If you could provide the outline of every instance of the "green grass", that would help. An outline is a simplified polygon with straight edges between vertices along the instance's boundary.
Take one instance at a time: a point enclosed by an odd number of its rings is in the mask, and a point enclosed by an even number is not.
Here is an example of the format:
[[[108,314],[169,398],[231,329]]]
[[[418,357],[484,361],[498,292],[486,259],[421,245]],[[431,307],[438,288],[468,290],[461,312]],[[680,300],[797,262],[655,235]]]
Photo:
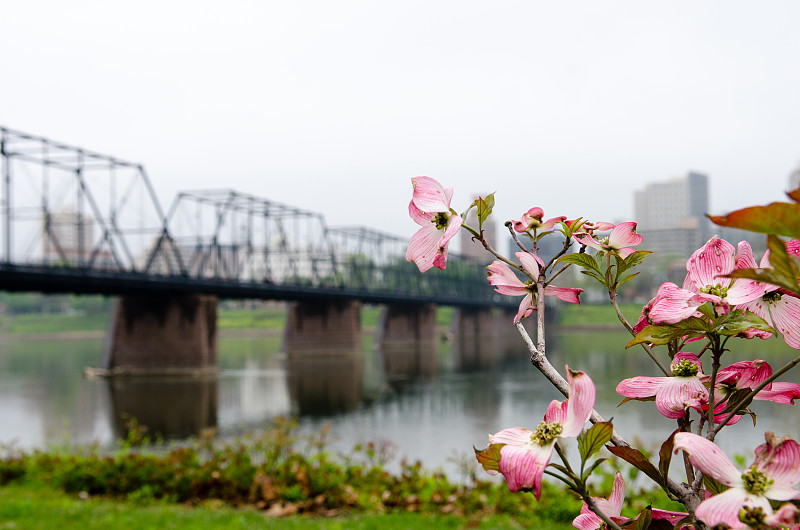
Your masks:
[[[487,517],[413,513],[369,514],[339,514],[333,517],[305,516],[272,517],[253,508],[233,508],[220,503],[208,502],[194,507],[155,501],[147,502],[123,502],[100,498],[83,498],[58,491],[44,484],[27,482],[14,482],[0,488],[0,529],[22,529],[79,528],[88,530],[124,528],[149,529],[257,529],[270,528],[293,529],[356,529],[463,528],[522,528],[534,523],[536,528],[547,530],[566,530],[572,527],[569,523],[515,518],[508,515],[496,515]]]
[[[623,329],[612,306],[608,303],[607,304],[587,305],[561,304],[558,308],[558,319],[557,323],[561,325],[584,326],[616,326]],[[623,314],[631,325],[634,325],[638,319],[642,309],[642,304],[628,302],[620,304],[620,308]]]

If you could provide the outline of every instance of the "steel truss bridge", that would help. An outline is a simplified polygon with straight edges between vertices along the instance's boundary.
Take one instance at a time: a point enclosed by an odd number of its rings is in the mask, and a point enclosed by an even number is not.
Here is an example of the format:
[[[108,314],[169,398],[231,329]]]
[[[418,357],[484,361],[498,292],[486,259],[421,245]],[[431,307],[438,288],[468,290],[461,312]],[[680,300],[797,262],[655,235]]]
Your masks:
[[[515,300],[498,296],[486,282],[485,260],[480,262],[450,253],[446,272],[435,269],[423,274],[404,258],[408,240],[365,227],[329,227],[320,214],[231,190],[181,191],[167,210],[163,210],[143,166],[0,126],[0,151],[2,178],[0,206],[0,290],[121,295],[180,293],[204,293],[232,299],[274,299],[278,300],[353,299],[369,303],[430,303],[459,306],[516,306]]]

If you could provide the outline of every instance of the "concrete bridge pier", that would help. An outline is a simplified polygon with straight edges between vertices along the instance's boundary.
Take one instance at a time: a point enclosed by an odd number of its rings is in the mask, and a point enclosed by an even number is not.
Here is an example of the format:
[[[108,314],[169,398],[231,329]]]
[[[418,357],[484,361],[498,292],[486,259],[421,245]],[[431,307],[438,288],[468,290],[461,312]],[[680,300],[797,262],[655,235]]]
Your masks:
[[[116,300],[111,324],[107,338],[103,364],[104,373],[108,375],[131,374],[198,375],[217,373],[217,344],[216,321],[217,300],[215,296],[192,294],[166,295],[124,296]]]
[[[352,409],[360,403],[363,392],[363,368],[360,311],[360,302],[341,300],[321,300],[292,302],[288,310],[283,349],[286,355],[291,400],[300,414],[328,414]]]
[[[435,325],[436,321],[435,307],[431,304],[390,304],[383,307],[377,333],[376,340],[383,362],[385,375],[389,381],[418,376],[434,375],[437,370],[437,341]]]
[[[495,340],[495,322],[492,307],[483,307],[481,308],[458,308],[454,314],[453,330],[455,339],[454,350],[458,366],[462,369],[469,370],[487,368],[494,366],[497,360]]]

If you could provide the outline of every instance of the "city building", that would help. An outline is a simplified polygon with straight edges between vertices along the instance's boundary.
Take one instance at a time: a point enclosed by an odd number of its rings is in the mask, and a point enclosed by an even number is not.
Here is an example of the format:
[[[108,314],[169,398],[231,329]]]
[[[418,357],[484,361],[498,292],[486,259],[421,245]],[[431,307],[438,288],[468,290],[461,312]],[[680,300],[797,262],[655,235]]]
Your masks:
[[[707,175],[695,172],[690,172],[685,176],[648,184],[641,190],[635,192],[634,201],[634,216],[638,226],[638,231],[645,239],[648,249],[660,253],[672,253],[686,258],[695,250],[703,245],[712,236],[712,229],[706,215],[709,210],[709,187]]]

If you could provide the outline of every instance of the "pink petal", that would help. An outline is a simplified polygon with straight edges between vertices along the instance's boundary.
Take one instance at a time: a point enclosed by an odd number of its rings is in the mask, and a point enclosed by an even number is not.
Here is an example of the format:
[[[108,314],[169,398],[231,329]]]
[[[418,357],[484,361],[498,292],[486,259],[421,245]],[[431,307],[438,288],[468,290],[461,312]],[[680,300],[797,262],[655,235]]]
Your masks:
[[[505,263],[499,261],[495,261],[487,267],[488,273],[487,277],[489,284],[496,287],[496,291],[502,294],[514,296],[520,296],[529,293],[528,288]]]
[[[770,444],[766,443],[756,448],[755,452],[756,456],[755,463],[758,470],[764,473],[775,482],[769,489],[770,492],[774,487],[792,488],[800,482],[800,445],[792,439],[787,439],[770,450]],[[794,495],[800,495],[800,491],[791,489],[793,493],[791,497],[777,496],[768,492],[764,495],[777,500],[788,500],[794,498]]]
[[[674,525],[678,523],[682,519],[689,515],[687,513],[683,512],[667,511],[669,510],[652,509],[652,518],[655,520],[666,520],[670,523]]]
[[[655,396],[658,391],[667,381],[668,377],[654,377],[636,376],[638,377],[629,378],[622,381],[616,386],[616,392],[621,395],[630,398],[646,398]]]
[[[613,513],[603,512],[615,516],[619,516],[621,513],[621,509],[625,494],[625,482],[620,471],[616,471],[615,477],[611,492],[608,501],[615,511]]]
[[[660,413],[668,418],[675,419],[680,418],[684,416],[687,408],[701,409],[703,403],[708,401],[708,391],[698,377],[674,377],[666,378],[666,382],[661,387],[656,394],[656,406]]]
[[[742,278],[737,278],[729,288],[727,292],[726,299],[730,304],[735,305],[749,302],[761,298],[767,291],[767,284],[760,282]]]
[[[545,414],[543,420],[549,423],[558,423],[562,425],[566,423],[568,415],[568,399],[562,402],[552,399]]]
[[[435,212],[424,212],[415,206],[413,200],[409,204],[409,216],[418,224],[422,226],[427,226],[431,225],[436,214]]]
[[[741,361],[719,370],[717,378],[718,382],[726,381],[732,377],[738,389],[746,388],[753,389],[762,383],[772,375],[772,367],[765,361],[759,359],[752,361]]]
[[[425,212],[447,212],[450,208],[450,202],[452,195],[452,188],[444,188],[439,182],[432,178],[424,176],[412,178],[413,194],[412,202],[420,209]]]
[[[770,390],[762,390],[753,398],[757,400],[771,401],[780,404],[794,404],[794,400],[800,398],[800,385],[788,382],[772,382]]]
[[[726,241],[713,236],[704,246],[696,251],[687,262],[688,278],[698,289],[707,286],[719,285],[726,286],[730,284],[730,279],[718,278],[719,275],[730,273],[734,267],[734,247]]]
[[[578,234],[576,233],[573,237],[579,243],[588,247],[594,248],[600,250],[604,250],[604,246],[589,235],[584,233]]]
[[[411,238],[406,255],[407,260],[416,263],[421,273],[433,267],[435,261],[438,256],[438,243],[441,237],[441,231],[437,229],[432,223],[419,229]]]
[[[566,216],[561,216],[552,218],[541,224],[538,230],[549,230],[557,224],[566,220]]]
[[[583,291],[583,289],[577,288],[563,288],[551,286],[547,286],[544,291],[545,296],[554,296],[563,301],[575,304],[580,304],[580,295]]]
[[[544,262],[539,256],[528,252],[518,252],[514,254],[519,260],[524,268],[534,279],[539,277],[539,267],[544,267]]]
[[[788,294],[782,294],[780,300],[770,304],[770,311],[775,329],[782,334],[786,344],[795,349],[800,349],[800,299]]]
[[[567,377],[570,389],[570,396],[568,400],[567,417],[560,437],[564,438],[578,436],[591,415],[595,403],[596,391],[594,384],[588,375],[582,372],[576,372],[574,373],[567,369]]]
[[[601,518],[593,512],[582,513],[573,520],[572,525],[579,530],[596,530],[601,527],[603,522]]]
[[[523,445],[531,443],[531,437],[534,431],[519,427],[515,427],[502,430],[495,434],[489,436],[490,444],[500,444]]]
[[[634,246],[639,244],[643,241],[643,237],[636,232],[636,228],[637,224],[634,222],[625,222],[619,224],[614,227],[609,236],[608,245],[616,249],[622,249],[623,247]]]
[[[521,447],[513,445],[506,445],[501,448],[500,455],[499,469],[506,479],[510,491],[514,492],[522,489],[527,490],[532,490],[538,501],[540,497],[542,476],[545,468],[548,464],[553,450],[553,442],[546,447],[533,446]]]
[[[724,484],[730,486],[742,486],[741,474],[722,451],[713,442],[692,433],[683,432],[675,435],[674,440],[674,451],[683,450],[689,455],[690,462],[704,473]]]
[[[696,517],[711,526],[721,523],[726,523],[733,529],[747,528],[745,524],[739,521],[739,512],[745,504],[750,507],[761,507],[767,515],[772,515],[772,509],[766,497],[754,497],[741,488],[731,488],[704,501],[700,504],[695,512]]]
[[[735,258],[735,262],[734,269],[752,268],[756,268],[758,267],[750,244],[746,241],[740,241],[737,246],[737,250]]]
[[[514,319],[514,324],[517,324],[521,319],[526,317],[530,315],[534,310],[533,305],[533,297],[531,293],[527,292],[526,296],[522,300],[519,306],[518,311]]]

